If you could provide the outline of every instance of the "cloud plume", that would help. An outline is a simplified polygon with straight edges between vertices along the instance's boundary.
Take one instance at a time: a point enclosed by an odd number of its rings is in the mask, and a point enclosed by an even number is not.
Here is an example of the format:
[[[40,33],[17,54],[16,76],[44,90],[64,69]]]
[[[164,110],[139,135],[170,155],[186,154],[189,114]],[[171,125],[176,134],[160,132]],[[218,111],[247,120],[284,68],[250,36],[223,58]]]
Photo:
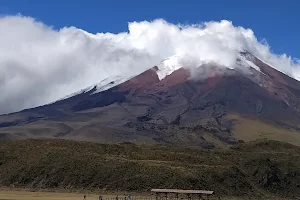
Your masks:
[[[109,33],[102,33],[92,34],[74,27],[65,27],[59,30],[55,30],[50,27],[30,17],[18,16],[6,16],[0,18],[0,95],[0,113],[7,113],[52,102],[69,94],[92,85],[108,77],[141,72],[161,62],[164,58],[175,55],[180,58],[184,58],[183,63],[190,62],[194,66],[198,66],[204,63],[214,62],[226,67],[231,67],[235,65],[238,51],[246,50],[270,64],[277,69],[299,80],[300,79],[299,62],[284,54],[280,55],[272,54],[268,45],[264,42],[258,42],[252,30],[234,26],[230,21],[223,20],[219,22],[209,22],[191,25],[172,24],[160,19],[152,21],[132,22],[128,24],[128,32],[115,34]]]

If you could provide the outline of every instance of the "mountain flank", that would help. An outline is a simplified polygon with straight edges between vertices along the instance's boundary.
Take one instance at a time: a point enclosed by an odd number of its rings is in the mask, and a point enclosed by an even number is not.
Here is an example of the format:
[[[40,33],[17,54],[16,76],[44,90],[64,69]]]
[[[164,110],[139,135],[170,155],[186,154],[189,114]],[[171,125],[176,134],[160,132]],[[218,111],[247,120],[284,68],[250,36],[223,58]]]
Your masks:
[[[168,144],[205,148],[213,148],[230,146],[259,139],[269,139],[288,142],[294,145],[300,146],[300,82],[278,71],[248,52],[241,52],[233,68],[222,67],[212,63],[208,63],[193,69],[182,67],[162,78],[157,75],[161,69],[156,66],[134,77],[119,77],[115,81],[100,83],[81,92],[47,105],[24,110],[20,112],[0,116],[0,140],[45,139],[65,139],[106,143],[130,142],[140,144]]]

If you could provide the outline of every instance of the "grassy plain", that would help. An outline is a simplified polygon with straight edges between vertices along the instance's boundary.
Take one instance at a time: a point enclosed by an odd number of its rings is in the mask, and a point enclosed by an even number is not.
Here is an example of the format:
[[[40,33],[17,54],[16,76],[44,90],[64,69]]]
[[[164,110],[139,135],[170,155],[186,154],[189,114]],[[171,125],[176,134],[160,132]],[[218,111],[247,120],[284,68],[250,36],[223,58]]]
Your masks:
[[[84,193],[76,192],[73,193],[69,192],[54,192],[36,191],[14,190],[9,190],[3,189],[1,190],[0,191],[0,200],[78,200],[76,199],[82,200],[83,198]],[[226,197],[220,197],[221,200],[244,200],[248,199],[250,200],[261,199],[263,198],[253,197],[228,197],[224,196]],[[136,194],[134,195],[133,196],[133,200],[150,200],[151,198],[150,196],[145,194]],[[94,193],[87,193],[87,200],[97,200],[98,195]],[[104,194],[106,195],[101,195],[103,196],[103,200],[110,200],[115,199],[116,195],[114,194]],[[268,198],[264,197],[263,199],[268,200],[290,200],[287,198],[276,198],[272,197]],[[215,196],[213,197],[208,198],[212,200],[216,199],[220,199],[219,198]],[[154,200],[156,198],[152,198]]]

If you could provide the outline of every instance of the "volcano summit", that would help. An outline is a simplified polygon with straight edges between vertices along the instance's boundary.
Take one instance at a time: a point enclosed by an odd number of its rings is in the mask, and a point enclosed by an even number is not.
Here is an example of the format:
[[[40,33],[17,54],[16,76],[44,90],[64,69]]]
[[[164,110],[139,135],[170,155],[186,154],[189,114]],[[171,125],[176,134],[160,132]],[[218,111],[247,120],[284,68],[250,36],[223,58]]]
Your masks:
[[[237,58],[233,66],[222,66],[213,62],[203,63],[195,68],[176,55],[165,59],[160,64],[140,73],[127,76],[110,77],[110,79],[105,79],[95,85],[50,104],[6,115],[0,116],[0,139],[56,138],[77,140],[94,141],[104,143],[126,142],[171,144],[210,148],[240,143],[265,138],[288,142],[300,146],[300,82],[277,70],[259,58],[247,51],[238,52]]]

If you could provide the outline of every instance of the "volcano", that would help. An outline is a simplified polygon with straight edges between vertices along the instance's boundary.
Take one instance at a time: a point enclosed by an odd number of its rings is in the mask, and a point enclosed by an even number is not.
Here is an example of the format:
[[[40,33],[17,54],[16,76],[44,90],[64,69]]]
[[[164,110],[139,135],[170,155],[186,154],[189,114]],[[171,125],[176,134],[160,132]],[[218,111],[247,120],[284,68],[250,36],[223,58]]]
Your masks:
[[[221,147],[264,138],[288,142],[300,146],[300,82],[277,70],[262,60],[245,51],[240,53],[235,66],[231,67],[221,67],[214,63],[207,63],[195,68],[191,68],[183,66],[177,62],[177,57],[173,56],[164,60],[157,66],[153,67],[142,73],[129,76],[110,77],[91,87],[50,104],[25,110],[15,113],[0,116],[0,140],[15,140],[33,138],[54,138],[100,142],[105,143],[128,142],[152,144],[167,144],[209,148]]]

